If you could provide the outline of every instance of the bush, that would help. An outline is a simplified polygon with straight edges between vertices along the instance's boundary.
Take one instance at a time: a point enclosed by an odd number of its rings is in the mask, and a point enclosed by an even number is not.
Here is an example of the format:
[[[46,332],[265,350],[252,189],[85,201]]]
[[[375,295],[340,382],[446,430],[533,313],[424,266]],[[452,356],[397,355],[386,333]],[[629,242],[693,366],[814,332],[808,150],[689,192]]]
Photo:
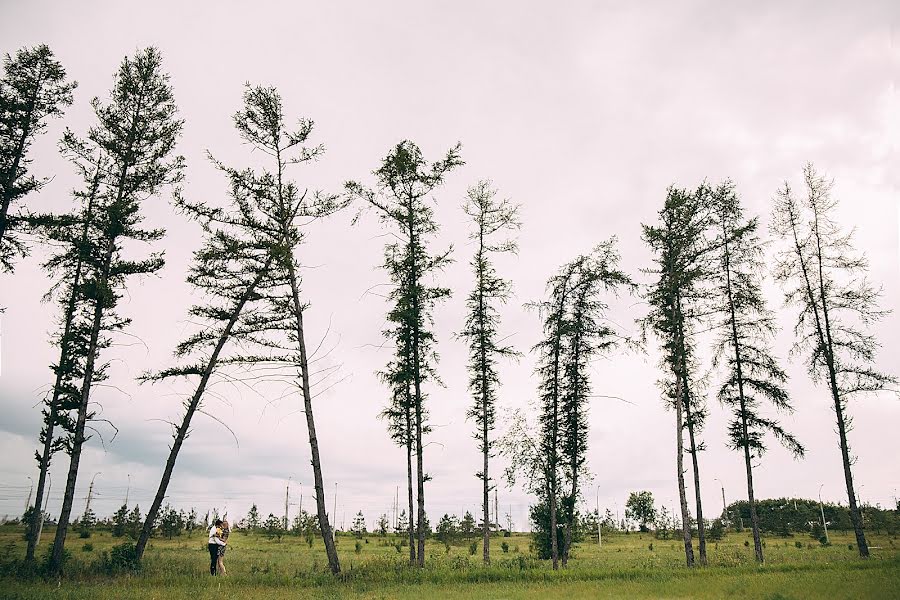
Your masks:
[[[505,541],[504,540],[501,544],[501,549],[503,553],[508,553],[509,551],[509,544]]]
[[[477,542],[472,542],[469,547],[469,554],[474,556],[476,554],[477,550]]]
[[[82,551],[85,552],[92,552],[94,548],[93,544],[91,543],[85,543],[82,547]]]
[[[803,547],[803,543],[799,541],[795,541],[795,547],[799,549],[802,549]]]
[[[127,542],[115,546],[108,552],[103,552],[98,563],[98,569],[105,573],[112,575],[127,572],[137,572],[140,568],[140,563],[136,553],[136,547],[134,543]]]
[[[362,544],[358,539],[355,543],[355,553],[360,554],[362,549]]]

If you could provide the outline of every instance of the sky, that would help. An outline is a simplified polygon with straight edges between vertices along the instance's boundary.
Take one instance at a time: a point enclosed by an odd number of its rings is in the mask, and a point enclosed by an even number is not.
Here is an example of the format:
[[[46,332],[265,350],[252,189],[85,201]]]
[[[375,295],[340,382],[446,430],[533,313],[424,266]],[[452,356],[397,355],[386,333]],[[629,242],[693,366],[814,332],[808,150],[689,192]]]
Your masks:
[[[433,524],[443,513],[479,512],[480,458],[467,412],[466,344],[455,335],[463,328],[465,296],[471,288],[469,225],[461,208],[467,188],[483,178],[521,207],[520,252],[497,261],[498,272],[514,282],[514,297],[501,311],[501,329],[524,358],[501,365],[500,415],[530,410],[536,394],[532,346],[541,338],[540,319],[522,305],[543,298],[545,282],[563,263],[616,235],[624,269],[644,285],[652,257],[641,241],[641,223],[653,223],[669,185],[688,188],[732,178],[749,213],[768,223],[775,191],[787,180],[799,189],[803,165],[810,161],[833,180],[839,220],[869,260],[871,279],[883,286],[882,307],[893,311],[874,330],[882,346],[876,367],[897,373],[900,353],[900,181],[897,168],[900,133],[900,3],[736,2],[328,2],[60,2],[0,0],[0,53],[46,42],[78,85],[73,106],[34,144],[32,172],[52,179],[27,201],[34,210],[69,211],[77,177],[55,148],[65,126],[82,135],[93,122],[90,98],[106,98],[120,60],[151,44],[161,50],[185,127],[177,149],[187,160],[184,194],[192,199],[226,203],[227,184],[206,158],[206,150],[233,167],[259,163],[231,126],[245,82],[278,87],[287,116],[316,121],[311,141],[327,146],[324,158],[291,174],[301,188],[338,193],[347,179],[373,185],[372,172],[394,143],[410,138],[431,161],[461,141],[464,164],[432,196],[440,229],[433,248],[453,247],[454,262],[441,279],[455,293],[434,314],[443,386],[427,389],[433,430],[425,450],[426,505]],[[387,305],[379,291],[388,279],[379,267],[386,238],[376,216],[355,206],[310,227],[302,255],[310,346],[323,345],[321,365],[336,368],[314,402],[329,512],[346,528],[360,509],[371,525],[405,489],[405,458],[377,417],[389,398],[375,374],[391,357],[381,337]],[[108,516],[128,497],[146,510],[156,489],[187,386],[136,384],[137,375],[172,364],[172,350],[189,329],[186,309],[199,298],[184,281],[200,229],[173,210],[170,189],[144,202],[149,224],[167,228],[164,271],[130,284],[121,308],[134,323],[102,357],[112,363],[110,377],[93,398],[119,434],[99,423],[82,459],[73,514],[80,515],[93,477],[93,512]],[[203,402],[215,419],[199,416],[179,458],[167,498],[175,507],[243,516],[254,502],[262,514],[283,514],[287,488],[290,514],[313,507],[309,450],[300,398],[278,386],[218,383]],[[597,397],[591,400],[586,505],[623,514],[628,492],[646,489],[671,510],[677,501],[674,418],[659,399],[659,352],[652,343],[645,353],[621,351],[593,363],[591,374]],[[49,341],[59,307],[40,301],[50,283],[39,267],[44,251],[37,246],[12,276],[0,275],[2,330],[0,389],[0,515],[21,515],[37,471],[33,457],[40,425],[39,404],[50,383],[55,350]],[[788,370],[795,413],[783,421],[808,449],[800,462],[773,443],[754,471],[757,498],[796,496],[847,502],[828,390],[810,382],[801,357],[791,356],[793,308],[783,308],[781,292],[769,278],[765,293],[782,326],[774,347]],[[853,400],[851,441],[857,490],[863,502],[890,505],[900,485],[896,432],[900,409],[897,395],[883,393]],[[712,396],[700,464],[705,514],[719,514],[723,490],[728,502],[746,497],[742,457],[725,446],[727,415]],[[501,482],[497,494],[501,520],[526,529],[529,494]],[[610,298],[609,318],[628,336],[648,307],[637,297]],[[68,459],[60,454],[51,465],[50,513],[58,514]],[[499,478],[504,464],[499,457],[490,467]]]

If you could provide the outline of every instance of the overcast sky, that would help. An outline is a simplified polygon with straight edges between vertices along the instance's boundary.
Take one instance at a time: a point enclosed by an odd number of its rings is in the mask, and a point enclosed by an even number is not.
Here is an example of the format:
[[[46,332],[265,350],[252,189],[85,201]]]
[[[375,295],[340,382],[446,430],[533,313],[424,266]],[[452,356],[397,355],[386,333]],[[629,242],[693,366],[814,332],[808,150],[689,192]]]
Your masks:
[[[410,138],[433,160],[459,140],[465,162],[434,195],[441,230],[435,247],[453,244],[455,261],[443,279],[455,296],[434,312],[444,388],[428,388],[433,430],[425,455],[427,508],[433,524],[444,512],[477,511],[480,502],[479,455],[466,418],[465,345],[454,336],[463,326],[465,296],[472,284],[466,219],[460,207],[467,187],[484,177],[522,208],[521,253],[498,262],[499,272],[514,281],[515,297],[502,312],[502,329],[526,358],[502,367],[502,410],[525,410],[535,395],[533,344],[540,338],[539,319],[521,306],[542,297],[545,280],[562,264],[611,235],[618,235],[624,268],[640,282],[651,258],[640,240],[640,224],[653,222],[670,184],[685,187],[732,178],[749,211],[767,223],[775,190],[787,179],[799,186],[802,166],[809,160],[834,179],[840,219],[871,262],[871,277],[884,286],[883,307],[895,310],[878,327],[880,369],[900,371],[900,277],[898,147],[900,136],[900,3],[782,2],[535,3],[311,2],[54,2],[1,0],[0,52],[47,42],[79,86],[64,119],[53,122],[33,150],[33,172],[54,179],[28,201],[36,209],[67,211],[76,177],[55,149],[64,125],[81,134],[94,122],[89,100],[107,94],[121,58],[151,44],[161,49],[185,126],[178,151],[187,158],[186,196],[224,203],[227,183],[205,158],[206,149],[234,167],[255,162],[231,125],[245,81],[279,88],[287,115],[315,120],[314,140],[328,147],[324,159],[293,174],[300,186],[337,192],[348,178],[372,184],[371,172],[394,143]],[[308,331],[313,347],[325,334],[326,364],[340,365],[339,381],[314,403],[330,512],[337,485],[336,523],[347,527],[359,509],[371,520],[390,509],[396,486],[405,486],[405,453],[391,443],[377,415],[388,399],[375,374],[391,356],[380,337],[386,308],[383,298],[366,291],[387,280],[379,266],[385,237],[374,214],[351,226],[353,208],[310,228],[303,254]],[[137,386],[137,374],[171,364],[171,351],[188,327],[184,319],[193,294],[183,279],[200,230],[172,210],[169,191],[145,202],[149,221],[169,231],[163,242],[168,263],[160,276],[131,283],[121,310],[135,322],[103,356],[113,362],[110,379],[95,396],[120,433],[105,449],[94,435],[83,457],[74,514],[81,514],[90,477],[96,475],[94,512],[107,515],[121,504],[131,475],[131,501],[149,507],[168,449],[170,420],[180,420],[183,386]],[[207,399],[207,409],[235,432],[201,415],[178,461],[168,497],[175,506],[225,510],[239,518],[255,501],[263,514],[283,512],[285,485],[291,477],[291,512],[312,506],[308,444],[298,396],[222,384]],[[629,491],[646,489],[670,509],[675,503],[674,417],[660,401],[658,355],[652,347],[647,355],[621,353],[593,365],[593,386],[600,396],[591,402],[588,466],[595,476],[585,500],[621,512]],[[12,276],[0,275],[0,305],[4,305],[0,389],[0,514],[21,515],[36,467],[33,458],[40,423],[37,404],[48,387],[57,351],[47,342],[58,307],[39,303],[50,284],[38,267],[42,252],[37,248]],[[784,422],[808,448],[807,458],[797,462],[775,444],[756,469],[757,497],[816,496],[847,502],[828,391],[811,384],[799,359],[788,364],[796,413]],[[863,502],[889,504],[900,486],[897,434],[900,402],[889,393],[852,402],[854,473]],[[710,516],[720,512],[722,482],[728,501],[747,497],[741,455],[724,447],[726,416],[713,398],[700,461],[704,503]],[[504,486],[499,489],[500,517],[510,511],[518,529],[526,526],[528,495]],[[646,308],[638,299],[611,300],[611,318],[630,334]],[[776,350],[787,363],[793,310],[782,308],[779,290],[768,284],[768,299],[783,319]],[[68,461],[59,455],[53,464],[50,512],[57,515]]]

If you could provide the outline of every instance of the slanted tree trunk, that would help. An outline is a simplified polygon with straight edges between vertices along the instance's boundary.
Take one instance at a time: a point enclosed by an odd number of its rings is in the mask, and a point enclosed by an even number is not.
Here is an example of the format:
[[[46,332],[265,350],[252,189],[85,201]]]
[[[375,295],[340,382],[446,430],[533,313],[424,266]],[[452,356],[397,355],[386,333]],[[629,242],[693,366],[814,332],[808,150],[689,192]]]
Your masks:
[[[302,390],[311,455],[311,461],[313,470],[317,512],[321,532],[324,542],[330,570],[336,575],[340,573],[340,564],[325,506],[325,495],[320,456],[312,406],[312,398],[310,388],[308,361],[305,339],[303,319],[303,310],[299,296],[299,288],[292,258],[288,257],[287,262],[291,288],[299,351]]]
[[[191,421],[199,406],[209,381],[217,365],[219,356],[242,312],[245,305],[254,294],[258,285],[267,274],[273,258],[270,254],[260,271],[236,304],[229,320],[222,332],[202,374],[196,390],[187,406],[182,422],[176,431],[157,492],[146,516],[135,550],[137,561],[141,560],[147,544],[151,536],[156,518],[167,491],[179,452],[189,432]]]
[[[37,493],[36,511],[33,511],[26,550],[26,561],[33,561],[36,547],[38,543],[43,520],[43,511],[41,505],[52,454],[54,429],[58,417],[62,379],[70,361],[72,326],[79,297],[82,271],[82,248],[79,249],[63,320],[63,330],[60,347],[60,355],[44,433],[45,437],[40,460]],[[90,223],[92,219],[93,204],[99,187],[100,170],[99,166],[93,179],[85,215],[85,221],[80,239],[81,247],[86,243]]]
[[[106,297],[110,270],[116,242],[109,238],[106,254],[103,260],[102,270],[96,290],[92,323],[81,393],[74,433],[69,467],[61,511],[58,521],[50,563],[50,573],[59,573],[62,568],[64,546],[72,508],[81,453],[85,439],[84,435],[91,389],[98,352],[98,344],[102,324],[103,310]]]

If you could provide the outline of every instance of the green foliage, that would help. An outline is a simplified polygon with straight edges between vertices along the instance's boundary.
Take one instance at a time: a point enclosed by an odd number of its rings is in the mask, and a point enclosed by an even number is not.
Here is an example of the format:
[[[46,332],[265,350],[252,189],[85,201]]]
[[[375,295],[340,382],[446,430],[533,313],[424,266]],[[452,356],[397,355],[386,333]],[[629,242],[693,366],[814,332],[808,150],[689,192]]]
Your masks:
[[[263,523],[262,525],[262,529],[266,537],[270,539],[275,538],[280,542],[285,533],[284,526],[282,519],[270,513]]]
[[[254,502],[249,510],[247,515],[245,519],[245,528],[251,531],[259,531],[261,524],[258,508]]]
[[[626,518],[638,523],[640,531],[645,532],[649,531],[648,525],[656,522],[657,514],[652,493],[648,491],[641,491],[639,492],[631,492],[626,503]]]
[[[551,530],[550,511],[549,502],[543,501],[530,507],[529,511],[532,528],[532,540],[537,557],[542,560],[547,560],[552,558],[552,553],[550,532]],[[565,541],[565,532],[562,523],[558,523],[556,530],[558,548],[563,548]]]
[[[125,535],[127,530],[128,512],[128,507],[124,503],[116,512],[113,516],[112,523],[113,523],[112,532],[113,537],[121,537]]]
[[[352,531],[357,538],[361,539],[367,532],[365,518],[362,512],[363,511],[359,511],[355,517],[352,524]]]
[[[126,542],[112,547],[109,552],[104,551],[101,556],[97,566],[99,571],[108,575],[116,575],[124,573],[133,573],[139,571],[141,566],[139,558],[137,555],[135,544]]]
[[[14,206],[28,194],[39,189],[48,181],[29,174],[28,169],[31,162],[28,152],[39,134],[45,130],[49,119],[61,116],[64,108],[72,104],[73,92],[78,83],[66,81],[66,72],[47,45],[42,44],[31,48],[24,47],[18,50],[14,57],[6,54],[3,62],[4,74],[0,82],[0,271],[13,272],[15,259],[27,255],[28,249],[20,234],[27,229],[29,215],[15,210]]]
[[[723,539],[725,535],[725,528],[723,523],[721,519],[718,518],[713,520],[710,528],[708,531],[708,539],[711,541],[719,541]]]

